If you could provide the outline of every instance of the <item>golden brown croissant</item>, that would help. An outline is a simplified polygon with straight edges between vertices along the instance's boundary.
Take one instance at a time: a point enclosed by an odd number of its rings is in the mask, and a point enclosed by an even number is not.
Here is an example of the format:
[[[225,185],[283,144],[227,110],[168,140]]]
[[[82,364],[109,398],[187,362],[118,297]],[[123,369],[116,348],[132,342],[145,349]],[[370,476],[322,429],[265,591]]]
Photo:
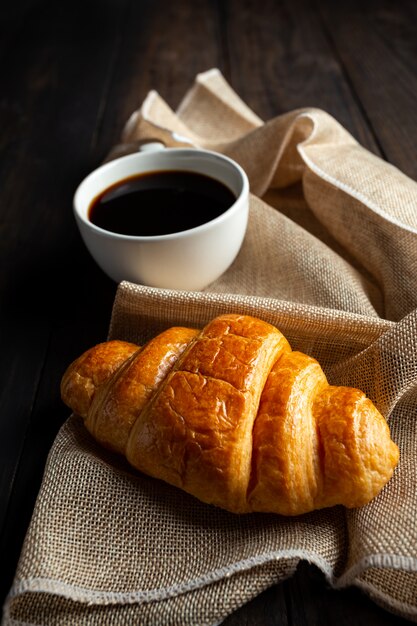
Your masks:
[[[134,468],[181,488],[203,501],[237,513],[257,511],[294,515],[338,504],[353,507],[362,506],[376,496],[390,478],[398,461],[399,451],[391,439],[387,422],[364,393],[354,388],[330,386],[319,363],[311,357],[292,350],[287,340],[277,328],[254,317],[230,314],[217,317],[201,331],[179,327],[169,328],[142,347],[120,341],[109,341],[90,349],[70,365],[63,377],[61,387],[63,402],[84,418],[86,427],[101,444],[125,455]]]

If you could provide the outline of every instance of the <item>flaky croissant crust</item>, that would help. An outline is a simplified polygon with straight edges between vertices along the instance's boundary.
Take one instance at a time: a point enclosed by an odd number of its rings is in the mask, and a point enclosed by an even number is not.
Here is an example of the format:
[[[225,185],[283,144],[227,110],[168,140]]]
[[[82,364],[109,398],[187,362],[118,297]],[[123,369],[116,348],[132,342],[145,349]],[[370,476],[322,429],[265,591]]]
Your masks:
[[[73,411],[83,417],[86,428],[103,445],[125,456],[134,468],[183,489],[203,501],[237,513],[257,511],[294,515],[339,504],[349,507],[362,506],[376,496],[391,477],[399,457],[398,447],[392,442],[387,422],[369,399],[358,389],[330,386],[318,361],[309,356],[292,350],[284,335],[272,325],[251,316],[230,314],[217,317],[201,331],[180,327],[169,328],[142,347],[122,341],[110,341],[91,348],[69,366],[62,379],[61,398]]]

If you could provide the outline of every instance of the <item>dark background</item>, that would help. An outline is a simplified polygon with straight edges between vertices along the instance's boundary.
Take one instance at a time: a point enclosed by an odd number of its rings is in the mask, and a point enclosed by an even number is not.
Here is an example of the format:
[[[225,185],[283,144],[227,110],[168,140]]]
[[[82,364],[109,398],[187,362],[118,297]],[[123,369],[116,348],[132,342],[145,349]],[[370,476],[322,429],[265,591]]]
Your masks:
[[[324,109],[345,126],[360,143],[417,180],[416,138],[417,66],[417,3],[413,1],[305,0],[203,1],[87,0],[83,2],[28,0],[4,3],[0,13],[0,350],[0,513],[1,601],[10,587],[43,472],[46,457],[59,427],[69,414],[59,399],[59,382],[66,365],[87,347],[106,338],[116,286],[96,267],[83,246],[72,215],[72,196],[80,180],[102,160],[112,145],[117,142],[126,119],[140,105],[150,89],[156,89],[174,110],[197,73],[217,66],[244,101],[264,120],[296,108],[312,106]],[[229,626],[240,625],[398,625],[407,623],[383,611],[357,590],[330,591],[319,571],[304,564],[292,579],[269,590],[224,622]]]

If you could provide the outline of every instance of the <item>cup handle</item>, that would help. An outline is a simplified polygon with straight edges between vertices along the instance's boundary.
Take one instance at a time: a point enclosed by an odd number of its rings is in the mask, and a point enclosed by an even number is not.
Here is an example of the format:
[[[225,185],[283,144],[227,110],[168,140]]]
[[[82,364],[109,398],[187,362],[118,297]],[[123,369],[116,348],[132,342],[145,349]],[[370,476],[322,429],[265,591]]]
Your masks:
[[[154,138],[149,138],[138,142],[137,148],[138,152],[153,152],[160,151],[166,149],[166,146],[162,140]]]

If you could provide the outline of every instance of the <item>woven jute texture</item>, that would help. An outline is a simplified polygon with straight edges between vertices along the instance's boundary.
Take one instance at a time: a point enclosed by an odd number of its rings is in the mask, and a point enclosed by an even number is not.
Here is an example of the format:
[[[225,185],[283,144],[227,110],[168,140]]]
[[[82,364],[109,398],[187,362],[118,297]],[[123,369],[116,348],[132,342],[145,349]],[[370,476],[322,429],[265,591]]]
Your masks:
[[[204,504],[177,489],[131,470],[125,460],[103,450],[91,439],[77,415],[70,416],[53,445],[12,588],[4,609],[3,624],[86,624],[213,625],[266,588],[292,575],[302,558],[316,564],[334,587],[358,586],[389,611],[417,622],[417,285],[417,184],[392,166],[365,150],[327,113],[314,109],[297,110],[263,123],[234,93],[216,69],[198,76],[176,112],[154,91],[127,123],[121,141],[108,158],[134,151],[143,138],[159,138],[168,146],[192,145],[222,152],[237,160],[247,171],[251,185],[250,219],[244,245],[231,268],[203,292],[182,292],[156,289],[124,282],[119,285],[110,321],[109,336],[142,343],[164,328],[176,324],[202,326],[219,313],[234,312],[253,314],[279,326],[294,348],[318,358],[331,383],[359,387],[369,395],[388,420],[392,435],[400,448],[401,460],[390,482],[370,504],[354,511],[336,507],[293,518],[262,514],[234,515]]]

